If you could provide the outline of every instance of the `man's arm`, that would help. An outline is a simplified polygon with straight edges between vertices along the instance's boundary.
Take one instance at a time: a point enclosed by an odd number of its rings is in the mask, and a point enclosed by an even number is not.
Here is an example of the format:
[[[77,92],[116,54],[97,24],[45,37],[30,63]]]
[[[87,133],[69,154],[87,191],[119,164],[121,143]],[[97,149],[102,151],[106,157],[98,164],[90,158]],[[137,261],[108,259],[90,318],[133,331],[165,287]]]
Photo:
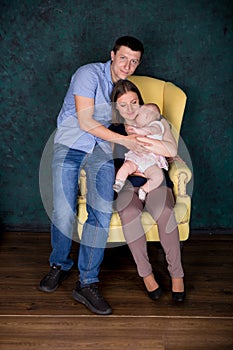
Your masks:
[[[76,110],[78,114],[78,118],[81,129],[95,136],[104,140],[120,144],[131,150],[135,152],[142,153],[142,146],[145,146],[145,142],[142,142],[136,139],[136,135],[123,136],[123,135],[114,132],[110,130],[100,123],[93,118],[94,108],[94,99],[77,95],[75,95],[75,100]]]

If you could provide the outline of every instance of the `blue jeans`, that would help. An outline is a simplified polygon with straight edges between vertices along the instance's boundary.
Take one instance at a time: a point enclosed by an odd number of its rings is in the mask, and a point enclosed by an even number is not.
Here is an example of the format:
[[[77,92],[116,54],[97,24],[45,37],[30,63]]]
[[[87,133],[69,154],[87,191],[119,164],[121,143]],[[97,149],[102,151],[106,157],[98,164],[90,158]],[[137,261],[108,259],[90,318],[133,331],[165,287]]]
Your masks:
[[[104,153],[100,147],[96,145],[92,154],[90,154],[61,145],[55,143],[54,147],[53,166],[53,212],[51,230],[51,237],[52,251],[50,257],[50,265],[54,264],[60,265],[63,270],[69,270],[73,265],[73,261],[70,256],[74,229],[77,230],[76,219],[76,214],[78,191],[78,181],[81,168],[85,169],[87,176],[87,206],[88,218],[83,228],[83,232],[79,250],[78,267],[80,274],[80,281],[82,286],[100,281],[98,277],[100,266],[104,256],[104,251],[106,244],[112,212],[113,191],[112,187],[114,182],[115,174],[114,166],[111,154]]]

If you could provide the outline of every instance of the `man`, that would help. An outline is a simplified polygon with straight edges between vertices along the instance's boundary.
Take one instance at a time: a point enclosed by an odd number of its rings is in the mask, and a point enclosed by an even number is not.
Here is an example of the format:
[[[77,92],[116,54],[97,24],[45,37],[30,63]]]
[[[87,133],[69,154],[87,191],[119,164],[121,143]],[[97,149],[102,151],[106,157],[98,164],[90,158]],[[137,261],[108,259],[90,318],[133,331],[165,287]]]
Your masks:
[[[107,129],[111,122],[111,116],[110,97],[114,83],[121,79],[125,79],[134,73],[142,58],[144,50],[142,43],[137,39],[129,36],[125,36],[116,40],[114,47],[111,53],[111,60],[105,63],[98,63],[88,64],[79,68],[73,75],[58,118],[57,124],[58,128],[55,137],[53,163],[53,215],[51,229],[51,237],[52,251],[50,257],[50,264],[51,268],[48,274],[41,280],[39,290],[46,292],[53,292],[66,279],[73,264],[70,254],[73,230],[75,221],[78,191],[78,180],[81,168],[85,168],[87,175],[87,206],[88,218],[83,228],[83,232],[79,250],[78,265],[80,276],[73,294],[73,298],[87,306],[92,312],[103,315],[111,314],[112,309],[100,293],[97,284],[99,271],[104,255],[104,250],[108,236],[109,225],[112,213],[113,187],[115,174],[110,141],[120,144],[131,150],[140,152],[140,148],[143,144],[137,140],[135,135],[123,136]]]

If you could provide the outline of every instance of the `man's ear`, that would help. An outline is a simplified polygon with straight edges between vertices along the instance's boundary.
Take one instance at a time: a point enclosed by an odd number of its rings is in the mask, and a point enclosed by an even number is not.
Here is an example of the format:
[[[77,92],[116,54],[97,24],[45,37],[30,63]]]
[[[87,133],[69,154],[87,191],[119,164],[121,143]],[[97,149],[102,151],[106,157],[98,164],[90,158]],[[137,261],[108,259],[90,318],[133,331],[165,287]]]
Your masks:
[[[111,52],[111,61],[113,61],[114,60],[115,54],[113,50]]]

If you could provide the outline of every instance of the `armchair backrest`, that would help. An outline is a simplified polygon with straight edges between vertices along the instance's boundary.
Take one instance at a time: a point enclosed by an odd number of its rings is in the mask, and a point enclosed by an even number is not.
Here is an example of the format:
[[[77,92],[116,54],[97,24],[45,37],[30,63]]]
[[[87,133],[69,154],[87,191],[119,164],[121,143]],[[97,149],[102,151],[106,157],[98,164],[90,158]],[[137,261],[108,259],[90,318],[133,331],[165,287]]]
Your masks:
[[[172,130],[175,137],[178,142],[178,140],[181,126],[185,107],[187,98],[185,93],[178,87],[172,83],[161,80],[155,78],[144,76],[132,76],[127,78],[134,83],[139,89],[141,93],[143,99],[145,103],[156,103],[160,107],[161,113],[168,120],[172,126]]]

